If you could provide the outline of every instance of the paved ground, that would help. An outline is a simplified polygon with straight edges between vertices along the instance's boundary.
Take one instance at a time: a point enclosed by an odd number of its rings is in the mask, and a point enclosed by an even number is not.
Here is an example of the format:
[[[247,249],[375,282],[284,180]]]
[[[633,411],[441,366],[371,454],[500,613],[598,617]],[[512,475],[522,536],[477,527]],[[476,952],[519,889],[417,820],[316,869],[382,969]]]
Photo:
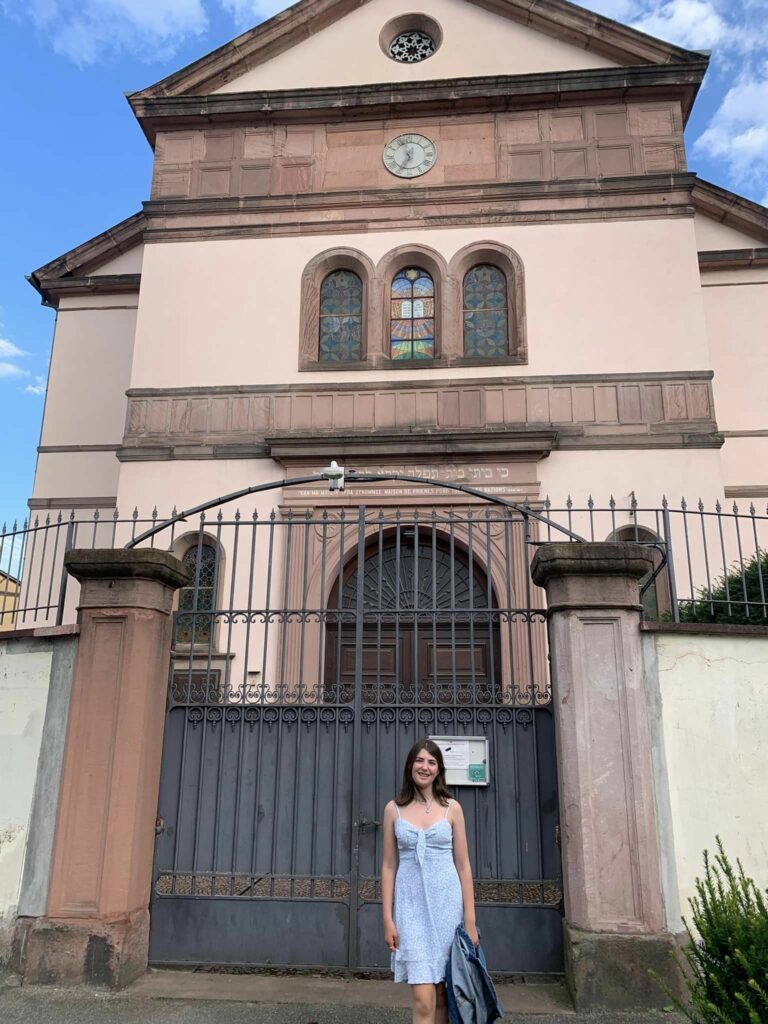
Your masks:
[[[185,972],[155,972],[121,994],[90,990],[67,990],[39,987],[18,987],[14,978],[0,979],[0,1024],[410,1024],[406,988],[388,983],[293,977],[278,977],[189,974]],[[613,1012],[582,1017],[569,1009],[563,991],[557,986],[515,985],[501,989],[508,1024],[576,1024],[581,1018],[590,1024],[683,1024],[683,1018],[671,1013],[626,1014]]]

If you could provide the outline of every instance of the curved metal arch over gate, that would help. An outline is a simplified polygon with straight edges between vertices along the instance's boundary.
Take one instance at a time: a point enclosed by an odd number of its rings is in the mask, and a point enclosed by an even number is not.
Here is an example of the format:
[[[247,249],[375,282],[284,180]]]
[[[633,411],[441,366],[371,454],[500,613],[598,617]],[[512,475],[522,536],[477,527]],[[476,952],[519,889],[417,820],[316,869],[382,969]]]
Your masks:
[[[322,474],[251,488],[181,513],[134,541],[167,544],[196,567],[195,579],[181,596],[174,621],[151,911],[150,961],[157,964],[246,964],[371,971],[387,969],[389,958],[381,933],[378,872],[382,808],[398,789],[406,751],[418,736],[482,737],[489,744],[485,778],[461,778],[453,789],[466,814],[481,929],[492,970],[513,973],[559,973],[562,963],[555,739],[547,670],[545,618],[541,597],[530,581],[529,562],[541,513],[463,485],[447,485],[475,502],[407,511],[393,507],[336,507],[332,496],[312,510],[251,516],[205,513],[259,491],[335,478],[332,466]],[[361,481],[395,479],[434,485],[434,481],[384,474],[354,478]],[[184,521],[183,552],[173,536]]]

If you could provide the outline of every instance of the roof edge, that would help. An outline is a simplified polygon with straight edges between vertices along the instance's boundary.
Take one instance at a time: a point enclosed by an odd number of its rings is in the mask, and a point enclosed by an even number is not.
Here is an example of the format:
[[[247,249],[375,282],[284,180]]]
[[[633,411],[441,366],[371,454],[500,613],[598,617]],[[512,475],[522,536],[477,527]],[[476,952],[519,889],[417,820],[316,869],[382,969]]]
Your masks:
[[[736,193],[701,178],[697,177],[692,190],[692,200],[695,208],[700,212],[719,222],[728,225],[768,243],[768,208]]]
[[[140,211],[91,238],[33,271],[27,278],[32,286],[45,298],[44,291],[56,288],[64,290],[64,281],[83,281],[92,279],[91,275],[98,267],[141,244],[147,221],[144,211]],[[136,276],[135,275],[103,275],[104,280]]]
[[[177,71],[153,84],[129,95],[128,100],[209,93],[232,79],[269,60],[336,22],[370,0],[300,0],[294,5]],[[679,47],[564,0],[467,0],[477,6],[551,36],[569,41],[582,48],[618,62],[658,64],[707,60],[706,55]]]

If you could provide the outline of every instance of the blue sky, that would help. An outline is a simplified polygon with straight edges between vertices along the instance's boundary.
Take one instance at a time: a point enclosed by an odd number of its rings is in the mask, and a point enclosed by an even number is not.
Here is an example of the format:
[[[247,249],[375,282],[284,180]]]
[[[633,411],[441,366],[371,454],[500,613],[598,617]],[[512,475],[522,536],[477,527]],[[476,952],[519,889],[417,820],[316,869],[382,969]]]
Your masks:
[[[2,242],[0,265],[0,401],[6,433],[0,465],[0,521],[24,515],[32,486],[54,317],[53,311],[43,308],[24,275],[138,210],[149,189],[152,155],[123,94],[144,87],[227,41],[238,33],[289,5],[275,0],[0,0],[0,88],[5,99],[0,140],[0,227]],[[689,166],[699,174],[757,201],[768,203],[768,0],[591,0],[590,8],[689,48],[713,50],[712,64],[687,131]]]

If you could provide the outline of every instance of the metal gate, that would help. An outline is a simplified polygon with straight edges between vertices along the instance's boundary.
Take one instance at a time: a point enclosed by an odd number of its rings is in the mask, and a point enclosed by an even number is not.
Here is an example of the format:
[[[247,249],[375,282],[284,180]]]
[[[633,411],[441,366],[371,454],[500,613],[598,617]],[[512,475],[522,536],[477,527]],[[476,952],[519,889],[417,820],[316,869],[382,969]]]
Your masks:
[[[487,784],[455,787],[466,817],[481,932],[491,968],[500,972],[556,973],[562,971],[561,914],[555,739],[548,680],[544,612],[528,571],[539,516],[467,488],[454,487],[465,504],[422,510],[333,506],[252,516],[176,517],[166,528],[166,541],[194,572],[194,581],[180,593],[174,624],[151,906],[150,962],[157,964],[271,965],[363,971],[386,969],[390,958],[382,937],[378,870],[383,806],[399,789],[404,757],[415,739],[427,735],[488,738]],[[162,543],[162,528],[156,527],[152,542]]]

